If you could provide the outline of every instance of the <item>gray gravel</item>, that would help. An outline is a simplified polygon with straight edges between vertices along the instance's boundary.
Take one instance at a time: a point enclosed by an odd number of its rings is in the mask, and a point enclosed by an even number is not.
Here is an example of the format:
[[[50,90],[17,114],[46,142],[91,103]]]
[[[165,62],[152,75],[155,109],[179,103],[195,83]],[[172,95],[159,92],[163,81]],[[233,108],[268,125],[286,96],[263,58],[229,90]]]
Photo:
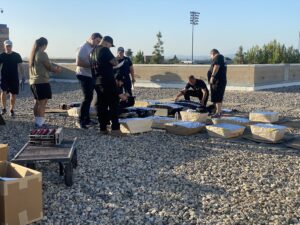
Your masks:
[[[209,138],[204,132],[194,136],[184,137],[154,131],[149,133],[118,138],[100,135],[97,129],[91,129],[84,131],[75,128],[75,119],[57,114],[47,114],[47,122],[52,126],[64,126],[66,136],[71,138],[78,137],[79,166],[74,172],[74,186],[66,187],[58,174],[58,165],[49,163],[38,164],[36,169],[43,173],[44,219],[35,224],[181,224],[300,224],[300,150],[285,149],[280,145],[257,144],[250,142],[238,142]],[[247,92],[227,91],[225,99],[226,107],[233,108],[247,112],[261,108],[279,111],[282,116],[300,119],[300,86],[296,87],[276,89],[271,91]],[[33,128],[32,96],[27,86],[26,90],[19,95],[16,110],[17,116],[14,120],[6,116],[7,126],[0,126],[0,143],[9,143],[11,159],[26,142],[29,131]],[[81,93],[77,84],[56,83],[51,84],[54,94],[49,106],[56,109],[59,103],[81,100]],[[171,89],[157,89],[137,88],[133,90],[139,99],[161,99],[173,97],[179,90]],[[293,133],[300,134],[299,130],[294,130]]]

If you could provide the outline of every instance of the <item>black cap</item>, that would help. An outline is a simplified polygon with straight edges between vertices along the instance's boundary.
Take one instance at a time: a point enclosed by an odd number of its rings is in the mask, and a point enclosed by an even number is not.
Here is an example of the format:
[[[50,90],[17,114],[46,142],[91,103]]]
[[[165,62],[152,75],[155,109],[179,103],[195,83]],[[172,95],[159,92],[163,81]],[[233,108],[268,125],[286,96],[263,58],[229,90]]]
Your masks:
[[[104,36],[103,39],[103,41],[105,41],[112,44],[112,47],[115,47],[113,43],[113,39],[109,36]]]

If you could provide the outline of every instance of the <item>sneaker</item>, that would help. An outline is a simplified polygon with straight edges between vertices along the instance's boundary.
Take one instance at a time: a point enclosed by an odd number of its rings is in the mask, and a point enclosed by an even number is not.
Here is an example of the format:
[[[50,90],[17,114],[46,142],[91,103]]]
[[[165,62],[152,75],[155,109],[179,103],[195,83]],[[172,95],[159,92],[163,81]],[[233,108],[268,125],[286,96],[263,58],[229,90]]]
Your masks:
[[[216,113],[212,115],[211,118],[221,118],[222,114],[220,113]]]
[[[10,115],[11,117],[15,117],[15,113],[14,110],[10,110]]]
[[[110,132],[111,136],[118,137],[122,137],[126,136],[126,134],[121,132],[120,130],[111,130],[111,134]]]
[[[85,124],[88,126],[93,126],[98,125],[98,123],[92,120],[90,120]]]
[[[4,107],[1,111],[1,115],[7,114],[5,113],[7,112],[5,108]]]
[[[80,122],[76,122],[76,127],[80,129],[88,129],[86,125],[85,124]]]

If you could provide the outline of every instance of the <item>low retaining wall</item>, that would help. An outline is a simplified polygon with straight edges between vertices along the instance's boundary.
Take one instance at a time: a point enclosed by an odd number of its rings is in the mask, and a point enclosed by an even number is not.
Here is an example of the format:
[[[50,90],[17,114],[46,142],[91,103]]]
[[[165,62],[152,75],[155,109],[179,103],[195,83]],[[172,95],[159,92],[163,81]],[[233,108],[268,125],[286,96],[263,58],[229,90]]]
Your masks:
[[[278,64],[274,65],[268,64],[260,65],[262,64],[256,64],[252,65],[228,65],[227,75],[228,83],[228,89],[235,90],[250,90],[248,91],[296,85],[300,85],[300,64]],[[136,64],[134,67],[137,80],[137,86],[152,87],[181,87],[186,83],[188,76],[192,74],[202,79],[207,82],[207,72],[209,68],[209,65],[171,65],[159,64],[155,65],[143,64]],[[60,63],[63,69],[61,74],[50,76],[54,79],[71,80],[76,79],[75,74],[75,64],[69,63]]]

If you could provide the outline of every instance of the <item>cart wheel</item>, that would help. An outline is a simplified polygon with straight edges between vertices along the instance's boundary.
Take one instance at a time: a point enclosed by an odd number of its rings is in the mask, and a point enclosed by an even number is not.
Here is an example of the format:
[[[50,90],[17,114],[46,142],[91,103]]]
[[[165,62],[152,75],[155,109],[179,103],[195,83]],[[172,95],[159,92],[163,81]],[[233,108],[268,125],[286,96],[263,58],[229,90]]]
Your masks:
[[[76,169],[78,165],[77,155],[77,151],[75,148],[73,155],[71,162],[72,161],[73,168]]]
[[[59,162],[59,175],[62,176],[64,175],[64,170],[63,163]]]
[[[73,182],[73,167],[72,163],[67,163],[69,164],[66,164],[64,169],[65,175],[64,174],[65,184],[68,186],[72,186]]]
[[[34,170],[36,169],[36,167],[35,163],[27,163],[26,166],[27,167]]]

